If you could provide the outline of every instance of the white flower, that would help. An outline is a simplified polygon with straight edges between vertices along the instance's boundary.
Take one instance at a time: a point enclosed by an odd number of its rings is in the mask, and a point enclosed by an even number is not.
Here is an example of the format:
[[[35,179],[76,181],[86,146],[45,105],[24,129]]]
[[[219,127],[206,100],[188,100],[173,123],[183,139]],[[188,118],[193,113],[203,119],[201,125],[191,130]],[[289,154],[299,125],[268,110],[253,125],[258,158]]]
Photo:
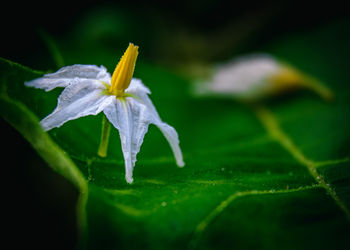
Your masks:
[[[155,124],[161,131],[168,141],[175,156],[177,165],[180,167],[184,166],[182,155],[179,145],[178,135],[174,128],[163,122],[160,118],[148,95],[151,91],[138,79],[132,78],[138,52],[138,47],[130,43],[129,46],[116,68],[112,77],[103,66],[99,67],[92,65],[76,65],[64,67],[52,74],[47,74],[42,77],[25,83],[25,85],[43,89],[47,91],[51,90],[57,87],[63,87],[65,88],[59,97],[57,106],[55,110],[41,121],[42,128],[47,131],[53,128],[59,127],[69,120],[73,120],[88,115],[96,115],[103,111],[105,115],[112,125],[119,131],[126,170],[126,180],[129,184],[133,182],[132,175],[136,160],[136,156],[139,151],[149,124]]]
[[[267,54],[253,54],[240,57],[224,65],[219,66],[214,72],[211,79],[206,82],[198,82],[195,86],[194,92],[198,95],[217,95],[231,97],[244,100],[255,100],[278,94],[298,88],[302,87],[311,89],[319,94],[326,99],[332,99],[331,91],[316,80],[302,73],[291,66],[281,62],[272,56]]]

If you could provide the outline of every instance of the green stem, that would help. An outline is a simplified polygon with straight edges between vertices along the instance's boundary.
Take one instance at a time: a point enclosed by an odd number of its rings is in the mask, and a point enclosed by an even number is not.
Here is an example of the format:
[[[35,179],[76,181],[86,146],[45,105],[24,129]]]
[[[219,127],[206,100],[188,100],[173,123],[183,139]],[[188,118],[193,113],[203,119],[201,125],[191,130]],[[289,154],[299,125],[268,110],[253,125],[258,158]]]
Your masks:
[[[102,123],[102,131],[100,145],[98,151],[98,155],[101,157],[105,157],[107,156],[107,152],[109,140],[110,130],[110,123],[105,115],[104,116]]]

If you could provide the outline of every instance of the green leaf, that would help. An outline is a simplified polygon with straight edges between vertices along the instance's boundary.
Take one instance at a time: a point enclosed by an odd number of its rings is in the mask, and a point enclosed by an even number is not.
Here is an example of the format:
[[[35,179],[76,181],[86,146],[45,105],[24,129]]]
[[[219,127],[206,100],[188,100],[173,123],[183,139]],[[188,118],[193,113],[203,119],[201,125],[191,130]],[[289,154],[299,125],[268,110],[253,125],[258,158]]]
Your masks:
[[[151,97],[163,120],[174,126],[178,131],[186,165],[183,169],[178,169],[165,139],[155,127],[151,127],[145,138],[134,172],[134,184],[128,185],[124,178],[124,165],[117,131],[112,129],[107,158],[98,158],[97,153],[103,116],[91,116],[68,122],[60,128],[51,130],[48,134],[42,131],[38,122],[54,109],[60,90],[49,92],[25,87],[23,82],[44,74],[3,59],[0,60],[1,84],[0,115],[24,136],[53,169],[74,183],[82,194],[78,206],[78,215],[84,241],[81,246],[88,249],[176,249],[184,248],[211,249],[315,249],[346,248],[350,231],[350,178],[349,151],[350,141],[349,130],[350,120],[349,111],[350,93],[347,87],[347,76],[338,63],[347,61],[349,55],[340,54],[341,48],[331,47],[326,43],[315,46],[307,46],[333,34],[331,29],[303,37],[303,44],[298,36],[269,50],[329,85],[335,93],[335,101],[327,104],[314,94],[306,91],[297,93],[251,107],[229,100],[197,99],[187,95],[189,81],[169,71],[144,62],[137,65],[137,73],[152,91]],[[333,54],[338,54],[337,60],[329,60]],[[309,55],[316,55],[318,60]]]

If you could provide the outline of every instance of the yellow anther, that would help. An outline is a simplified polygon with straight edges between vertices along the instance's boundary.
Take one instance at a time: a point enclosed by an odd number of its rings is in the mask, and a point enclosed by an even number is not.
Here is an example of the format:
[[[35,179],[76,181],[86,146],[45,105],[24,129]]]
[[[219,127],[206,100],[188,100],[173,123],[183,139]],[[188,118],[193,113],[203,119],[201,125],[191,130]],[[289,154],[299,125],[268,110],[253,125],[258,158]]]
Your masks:
[[[127,49],[119,62],[116,67],[111,80],[111,86],[109,90],[110,94],[112,94],[118,96],[123,96],[125,90],[129,85],[131,81],[133,75],[137,57],[138,55],[138,46],[133,45],[135,44],[130,43]]]

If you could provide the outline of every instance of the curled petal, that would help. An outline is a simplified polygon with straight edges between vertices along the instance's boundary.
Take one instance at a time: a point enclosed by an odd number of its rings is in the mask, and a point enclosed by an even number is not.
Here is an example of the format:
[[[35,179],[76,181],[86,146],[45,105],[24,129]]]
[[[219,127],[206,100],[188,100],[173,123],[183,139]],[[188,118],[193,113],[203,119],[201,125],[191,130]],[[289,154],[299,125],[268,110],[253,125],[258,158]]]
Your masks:
[[[137,153],[138,153],[142,144],[144,136],[148,130],[148,127],[150,120],[148,115],[146,106],[137,102],[132,98],[127,98],[125,99],[114,99],[113,102],[104,109],[104,113],[109,120],[118,130],[120,135],[123,154],[125,162],[126,176],[126,180],[129,184],[133,182],[133,169],[135,165]]]
[[[110,80],[110,75],[107,71],[105,67],[102,66],[98,67],[94,65],[74,65],[68,66],[62,68],[54,73],[46,74],[42,77],[25,83],[26,86],[32,86],[30,87],[40,88],[49,91],[57,87],[67,87],[68,85],[78,83],[88,79],[94,79],[109,82]]]
[[[42,127],[47,131],[55,127],[59,127],[67,121],[77,119],[77,118],[89,115],[95,115],[101,112],[114,98],[113,96],[104,95],[105,87],[102,83],[92,80],[86,80],[81,82],[67,86],[61,94],[58,99],[58,104],[55,110],[51,114],[44,118],[41,122]]]
[[[175,129],[169,125],[159,120],[157,121],[154,120],[152,123],[154,123],[161,131],[169,143],[175,157],[177,165],[180,167],[182,167],[185,165],[183,159],[182,153],[180,148],[179,146],[179,142],[178,135]]]
[[[152,102],[148,96],[150,92],[147,87],[145,87],[141,81],[135,79],[135,81],[132,81],[129,88],[127,92],[137,97],[136,101],[141,103],[147,107],[147,112],[149,113],[149,117],[150,121],[148,122],[155,124],[161,131],[168,141],[170,145],[176,159],[177,164],[180,168],[184,166],[183,158],[181,150],[179,146],[179,142],[178,135],[175,129],[162,121],[155,107]]]

